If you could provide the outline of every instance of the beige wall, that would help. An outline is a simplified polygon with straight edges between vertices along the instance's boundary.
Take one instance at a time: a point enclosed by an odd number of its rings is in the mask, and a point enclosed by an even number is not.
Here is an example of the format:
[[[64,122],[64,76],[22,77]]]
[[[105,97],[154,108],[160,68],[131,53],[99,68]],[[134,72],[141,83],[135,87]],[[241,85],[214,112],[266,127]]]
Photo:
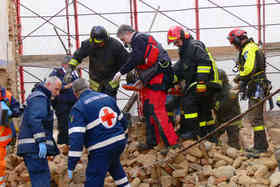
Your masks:
[[[0,24],[1,22],[0,31],[0,66],[1,68],[4,64],[3,63],[4,60],[6,62],[8,57],[7,56],[7,47],[9,39],[8,30],[8,0],[1,0],[0,13]]]

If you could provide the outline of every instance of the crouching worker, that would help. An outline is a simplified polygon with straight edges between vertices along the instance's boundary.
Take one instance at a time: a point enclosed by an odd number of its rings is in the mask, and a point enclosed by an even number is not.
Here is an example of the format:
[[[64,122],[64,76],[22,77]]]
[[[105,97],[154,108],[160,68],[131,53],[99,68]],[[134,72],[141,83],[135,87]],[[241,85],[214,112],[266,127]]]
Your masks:
[[[69,143],[70,147],[68,163],[68,177],[72,180],[73,171],[81,156],[83,151],[83,146],[85,146],[89,152],[88,159],[88,163],[86,171],[86,178],[85,187],[95,186],[96,187],[103,187],[107,171],[111,174],[115,181],[115,183],[118,187],[129,186],[128,180],[120,162],[120,156],[126,146],[127,140],[125,132],[127,128],[127,122],[117,105],[115,99],[103,93],[92,91],[89,88],[89,83],[84,79],[78,79],[73,82],[72,86],[74,93],[78,100],[73,107],[70,115],[69,130]]]
[[[15,136],[13,138],[13,124],[11,120],[12,117],[17,117],[20,115],[19,104],[17,100],[13,97],[11,93],[4,88],[0,88],[0,140],[0,187],[5,186],[5,174],[6,166],[5,157],[7,153],[7,150],[12,141]]]
[[[53,112],[51,109],[51,97],[55,97],[59,94],[62,84],[59,78],[52,76],[47,79],[45,83],[41,83],[35,87],[27,99],[19,134],[17,154],[23,157],[26,166],[30,176],[32,187],[50,187],[50,181],[51,181],[49,168],[48,163],[47,156],[54,156],[60,153],[55,142],[53,138]]]

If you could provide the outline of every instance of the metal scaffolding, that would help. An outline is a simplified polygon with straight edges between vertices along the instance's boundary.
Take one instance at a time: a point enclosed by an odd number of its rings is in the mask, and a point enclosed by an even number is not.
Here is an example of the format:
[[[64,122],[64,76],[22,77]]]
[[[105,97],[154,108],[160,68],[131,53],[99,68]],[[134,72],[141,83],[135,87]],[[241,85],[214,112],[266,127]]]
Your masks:
[[[173,9],[161,10],[145,0],[126,0],[129,4],[129,11],[104,12],[100,12],[91,7],[87,6],[82,0],[72,0],[70,3],[69,0],[65,0],[65,6],[52,15],[40,15],[40,13],[25,5],[25,0],[14,0],[16,5],[17,15],[17,19],[19,48],[18,51],[20,55],[24,55],[23,46],[26,38],[30,38],[35,37],[39,38],[46,37],[55,37],[58,35],[52,34],[33,34],[45,25],[49,24],[56,28],[60,32],[59,36],[63,37],[67,37],[67,44],[68,50],[67,54],[71,54],[71,48],[72,44],[70,40],[74,39],[76,49],[80,47],[80,36],[88,36],[88,34],[80,32],[79,18],[86,16],[96,16],[116,27],[123,23],[117,23],[112,19],[108,18],[108,16],[115,15],[127,15],[131,25],[137,32],[139,28],[138,16],[142,14],[159,14],[174,23],[183,27],[194,34],[197,39],[201,39],[201,30],[212,30],[236,28],[236,27],[245,28],[252,28],[257,30],[258,34],[258,41],[266,50],[266,27],[279,26],[280,24],[274,22],[266,24],[265,20],[266,18],[266,7],[270,7],[280,5],[280,1],[276,0],[267,3],[266,0],[258,0],[254,3],[248,4],[231,5],[221,6],[218,0],[194,0],[194,7],[188,8]],[[218,9],[238,20],[242,23],[242,25],[226,26],[206,27],[200,26],[200,10],[211,10],[213,9]],[[257,11],[257,24],[251,23],[242,17],[242,15],[238,15],[229,9],[236,8],[247,8],[249,7],[255,7]],[[177,13],[179,12],[193,12],[195,19],[195,28],[191,28],[167,13]],[[43,23],[36,27],[30,32],[22,36],[22,29],[25,25],[22,25],[22,19],[34,19],[34,18],[43,20]],[[26,71],[23,66],[19,67],[20,83],[20,90],[22,103],[25,99],[25,90],[24,73],[32,74]],[[52,20],[55,18],[65,18],[66,29],[60,27]],[[155,30],[146,32],[153,33],[166,33],[168,30]],[[151,10],[138,11],[139,5],[147,7]],[[71,33],[71,20],[74,19],[74,28],[75,33]],[[91,13],[79,13],[79,7],[87,10]],[[29,12],[33,15],[21,15],[21,9]],[[211,6],[200,6],[202,1],[211,4]],[[69,13],[69,7],[73,5],[73,13]],[[115,34],[114,32],[109,34]]]

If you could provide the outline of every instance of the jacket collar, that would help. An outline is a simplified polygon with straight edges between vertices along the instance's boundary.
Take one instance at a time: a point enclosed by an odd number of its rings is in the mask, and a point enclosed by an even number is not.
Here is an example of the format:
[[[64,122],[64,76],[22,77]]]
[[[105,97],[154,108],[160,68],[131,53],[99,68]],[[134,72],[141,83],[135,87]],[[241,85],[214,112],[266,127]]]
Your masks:
[[[51,98],[51,91],[50,91],[45,87],[43,83],[40,83],[35,90],[36,91],[40,91],[44,93],[48,98]]]
[[[85,96],[92,92],[90,89],[86,89],[88,90],[83,91],[80,96],[80,98],[84,97]]]

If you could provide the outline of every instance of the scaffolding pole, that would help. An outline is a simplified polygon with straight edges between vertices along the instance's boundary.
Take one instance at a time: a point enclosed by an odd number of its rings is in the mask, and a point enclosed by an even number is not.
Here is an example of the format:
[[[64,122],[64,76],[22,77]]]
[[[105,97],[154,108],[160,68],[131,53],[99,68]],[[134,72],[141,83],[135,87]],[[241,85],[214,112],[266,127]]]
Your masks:
[[[70,32],[70,28],[69,15],[69,4],[68,0],[65,0],[66,14],[66,20],[67,30],[67,34],[68,46],[67,55],[71,55],[71,39],[70,34],[71,36]]]
[[[260,0],[257,0],[257,12],[258,26],[258,44],[261,44],[261,9]]]
[[[22,30],[20,14],[20,0],[16,0],[16,9],[17,15],[16,19],[18,32],[17,33],[18,42],[19,44],[18,53],[20,56],[24,53],[23,52],[22,37],[21,36]],[[20,90],[21,100],[23,104],[25,101],[25,96],[24,79],[24,70],[22,66],[19,66],[20,83]]]
[[[195,3],[195,9],[196,23],[196,39],[199,40],[200,40],[200,31],[199,16],[199,0],[196,0]]]

